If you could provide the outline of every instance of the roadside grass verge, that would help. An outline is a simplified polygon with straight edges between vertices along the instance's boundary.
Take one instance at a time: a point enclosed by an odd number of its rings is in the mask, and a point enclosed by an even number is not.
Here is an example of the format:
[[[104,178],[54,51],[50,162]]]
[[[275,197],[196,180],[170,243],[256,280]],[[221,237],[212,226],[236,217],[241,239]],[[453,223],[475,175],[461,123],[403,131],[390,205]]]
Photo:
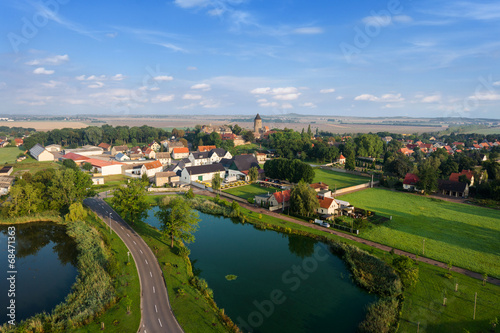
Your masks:
[[[137,332],[141,320],[140,299],[140,285],[139,278],[133,257],[130,255],[130,264],[128,264],[127,253],[128,249],[121,239],[114,232],[110,235],[109,230],[103,221],[95,216],[92,212],[87,220],[100,234],[104,243],[110,246],[110,255],[114,257],[114,269],[116,273],[113,283],[117,298],[117,302],[107,309],[105,313],[94,319],[93,322],[77,329],[71,331],[80,333],[87,332],[89,333],[101,331],[101,323],[105,324],[105,332],[114,332],[118,333],[133,332]],[[130,314],[127,313],[127,308],[130,304]]]
[[[257,195],[269,193],[273,193],[280,190],[275,188],[269,187],[271,188],[261,187],[260,185],[256,184],[249,184],[251,185],[246,185],[234,188],[227,189],[222,191],[242,198],[246,200],[249,198],[253,198]]]
[[[370,181],[370,178],[351,174],[347,173],[338,172],[330,170],[325,169],[315,168],[315,176],[312,183],[322,182],[327,184],[332,192],[335,188],[339,189],[367,183]]]
[[[365,230],[359,235],[360,237],[422,256],[423,242],[425,238],[425,257],[430,258],[481,273],[485,273],[495,277],[500,277],[500,216],[496,210],[445,201],[412,194],[381,189],[369,189],[341,196],[340,199],[348,201],[354,206],[372,211],[388,218],[392,215],[392,220]]]

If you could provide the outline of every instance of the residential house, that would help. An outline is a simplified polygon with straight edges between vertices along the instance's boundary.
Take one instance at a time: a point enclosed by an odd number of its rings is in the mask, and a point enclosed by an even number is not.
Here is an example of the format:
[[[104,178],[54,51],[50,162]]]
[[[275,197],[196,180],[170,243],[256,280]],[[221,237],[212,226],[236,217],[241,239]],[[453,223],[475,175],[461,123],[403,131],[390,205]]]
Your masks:
[[[332,217],[336,214],[340,207],[339,203],[333,198],[331,197],[324,197],[318,196],[319,206],[316,210],[317,213],[323,218],[324,218],[328,219]]]
[[[230,159],[233,157],[230,152],[225,150],[225,149],[220,148],[216,148],[209,151],[209,156],[211,160],[213,163],[217,163],[221,161],[223,158]]]
[[[240,134],[239,136],[235,136],[233,140],[234,141],[234,145],[235,147],[251,143],[249,142],[244,140],[242,136]]]
[[[406,156],[411,156],[414,152],[414,151],[405,147],[401,148],[397,151],[399,152]]]
[[[131,160],[131,158],[123,153],[119,152],[121,153],[117,153],[114,158],[118,161],[123,162],[123,161],[127,161]]]
[[[129,149],[128,146],[124,145],[120,146],[113,146],[111,149],[111,155],[114,156],[119,153],[125,154],[127,153]]]
[[[185,148],[185,147],[183,143],[179,141],[168,141],[167,143],[168,151],[171,155],[173,151],[173,149],[178,148]]]
[[[254,154],[256,158],[259,163],[265,163],[266,159],[266,155],[265,153],[261,153],[255,152],[255,154]]]
[[[146,174],[148,177],[152,177],[158,172],[162,172],[163,170],[163,166],[160,161],[156,160],[155,161],[144,164],[144,166],[146,170]]]
[[[104,185],[105,183],[104,177],[100,176],[94,176],[91,178],[93,185]]]
[[[290,196],[291,190],[283,190],[285,191],[276,192],[271,195],[269,199],[269,210],[273,211],[276,210],[285,208],[290,206]]]
[[[213,149],[214,149],[218,148],[214,145],[210,145],[206,146],[198,146],[198,152],[207,152]]]
[[[142,152],[140,153],[129,153],[130,160],[144,160],[144,156],[143,156]]]
[[[0,176],[9,176],[13,171],[13,167],[11,166],[5,166],[0,169]]]
[[[93,146],[89,145],[86,145],[81,148],[71,149],[64,149],[64,154],[66,154],[72,152],[81,155],[85,156],[89,156],[102,155],[104,150],[100,147]]]
[[[419,180],[419,177],[416,175],[411,173],[407,173],[403,182],[403,189],[410,191],[415,191],[417,190],[416,186]]]
[[[449,196],[456,197],[467,198],[469,193],[469,187],[468,183],[464,182],[459,182],[447,180],[443,180],[439,179],[438,182],[438,189],[441,194]]]
[[[110,152],[111,150],[111,145],[107,143],[103,143],[105,142],[98,144],[98,147],[102,148],[104,152]]]
[[[316,183],[310,184],[311,189],[312,188],[317,192],[319,192],[325,190],[329,190],[329,186],[327,184],[320,182]]]
[[[14,176],[2,175],[0,177],[0,195],[6,195],[9,193],[15,178]]]
[[[0,140],[0,148],[3,148],[9,145],[9,141],[4,141]]]
[[[142,152],[145,158],[150,159],[155,159],[156,157],[156,152],[152,149],[148,147],[144,147],[142,150]]]
[[[62,150],[62,146],[57,144],[53,144],[46,146],[45,149],[50,152],[60,152]]]
[[[207,125],[209,126],[204,125],[203,127],[202,125],[201,131],[205,133],[205,134],[209,134],[213,132],[220,134],[232,133],[232,131],[230,127],[226,125],[221,125],[217,126]]]
[[[170,165],[171,161],[170,153],[166,152],[157,152],[156,155],[156,159],[160,161],[162,165]]]
[[[474,184],[474,173],[470,170],[463,170],[459,173],[451,173],[451,174],[448,180],[457,182],[459,181],[461,176],[465,176],[468,181],[470,182],[469,186],[473,186]]]
[[[383,141],[387,144],[388,143],[394,139],[390,136],[385,136],[387,137],[383,137],[382,140]]]
[[[167,171],[165,172],[159,172],[155,174],[155,185],[159,187],[163,186],[166,184],[172,185],[173,184],[179,183],[180,178],[175,171]]]
[[[41,144],[38,143],[30,149],[30,153],[32,157],[39,161],[54,161],[54,155],[45,149]]]
[[[228,174],[228,180],[232,181],[237,180],[244,180],[248,181],[249,179],[248,173],[250,169],[254,167],[258,169],[259,175],[261,179],[265,171],[260,168],[258,161],[254,155],[248,154],[243,155],[238,155],[229,160],[227,159],[221,159],[221,163],[225,164],[226,166],[229,165],[226,169]]]
[[[184,158],[188,158],[189,154],[189,149],[185,147],[181,147],[183,148],[174,148],[172,151],[171,155],[173,159],[179,160]]]
[[[18,147],[22,145],[23,145],[23,139],[21,138],[15,138],[14,140],[16,147]]]
[[[189,184],[196,181],[211,181],[215,174],[219,174],[222,179],[224,179],[225,171],[224,167],[219,163],[214,164],[210,164],[197,166],[186,167],[181,171],[181,175],[180,180],[181,182]]]
[[[345,164],[346,162],[346,158],[342,155],[344,154],[340,154],[339,159],[338,158],[337,163],[341,164]]]
[[[225,134],[221,134],[221,139],[224,140],[234,140],[236,137],[237,136],[233,133],[223,133]]]
[[[159,144],[155,141],[154,141],[148,145],[150,149],[151,149],[156,152],[158,152],[159,151],[161,147],[160,144]]]
[[[205,152],[191,152],[188,157],[188,158],[192,164],[192,165],[196,166],[201,165],[212,164],[212,162],[209,156],[209,152],[207,151],[203,151]]]

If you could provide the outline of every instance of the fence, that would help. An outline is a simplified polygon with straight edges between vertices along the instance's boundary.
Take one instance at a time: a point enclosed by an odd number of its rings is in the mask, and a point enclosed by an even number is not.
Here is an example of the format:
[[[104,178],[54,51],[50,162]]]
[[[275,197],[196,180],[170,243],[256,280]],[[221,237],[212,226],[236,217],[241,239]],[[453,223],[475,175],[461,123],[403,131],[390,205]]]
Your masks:
[[[187,192],[189,189],[189,187],[184,187],[180,188],[147,188],[148,192]]]
[[[336,190],[335,195],[340,195],[349,192],[359,190],[366,188],[370,188],[371,186],[371,182],[363,184],[362,184],[345,188],[339,189]],[[375,186],[379,184],[379,181],[374,181],[373,184],[373,186]]]

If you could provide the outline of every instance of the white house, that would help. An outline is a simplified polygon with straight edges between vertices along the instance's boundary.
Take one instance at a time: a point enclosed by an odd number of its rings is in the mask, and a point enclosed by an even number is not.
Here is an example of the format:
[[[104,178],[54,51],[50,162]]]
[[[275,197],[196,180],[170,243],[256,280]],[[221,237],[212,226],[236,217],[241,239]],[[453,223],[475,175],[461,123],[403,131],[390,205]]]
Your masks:
[[[181,147],[183,148],[174,148],[172,151],[172,158],[177,160],[185,158],[188,158],[189,154],[189,149],[185,147]]]
[[[217,163],[215,164],[211,164],[196,166],[186,167],[182,170],[181,175],[180,181],[189,184],[197,180],[200,181],[211,181],[214,175],[218,173],[223,180],[224,178],[225,170],[222,164]]]
[[[211,164],[213,163],[209,156],[209,152],[204,151],[206,152],[191,152],[188,157],[188,158],[191,162],[193,166],[197,166],[202,165]]]
[[[105,183],[104,178],[105,177],[99,176],[95,176],[91,178],[92,180],[93,185],[103,185]]]
[[[79,155],[88,156],[102,155],[104,151],[103,148],[89,145],[86,145],[81,148],[71,149],[65,149],[64,152],[66,154],[72,152]]]
[[[146,171],[146,175],[149,177],[154,177],[155,174],[163,171],[163,166],[160,161],[156,160],[155,161],[144,164],[144,167]]]
[[[56,144],[52,144],[47,146],[46,145],[45,149],[50,152],[58,152],[62,150],[62,149],[61,145]]]
[[[156,159],[160,161],[162,165],[170,165],[171,163],[171,158],[169,153],[167,152],[160,152],[156,153]]]
[[[333,198],[331,197],[322,197],[318,196],[318,200],[320,205],[316,210],[318,214],[327,215],[334,215],[336,212],[340,207],[339,203]]]
[[[130,160],[130,157],[126,155],[125,154],[120,152],[115,155],[115,159],[118,161],[126,161]]]
[[[157,152],[159,151],[161,147],[160,144],[159,144],[155,141],[152,142],[152,143],[148,145],[153,151]]]
[[[93,168],[96,173],[100,173],[102,176],[123,174],[122,173],[122,163],[114,162],[109,162],[91,158],[86,161],[86,162],[91,164]]]
[[[48,151],[41,145],[37,143],[37,144],[30,149],[30,153],[33,157],[34,158],[39,161],[54,161],[54,155]]]

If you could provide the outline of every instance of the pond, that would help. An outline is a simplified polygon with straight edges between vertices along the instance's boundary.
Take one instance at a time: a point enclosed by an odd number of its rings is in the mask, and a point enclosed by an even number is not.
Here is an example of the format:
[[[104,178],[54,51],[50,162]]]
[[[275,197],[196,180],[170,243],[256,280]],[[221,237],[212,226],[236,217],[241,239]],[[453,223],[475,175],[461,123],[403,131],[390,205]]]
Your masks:
[[[377,299],[375,295],[368,294],[351,281],[349,272],[344,262],[329,251],[329,246],[308,237],[285,234],[267,230],[260,230],[248,223],[242,224],[223,217],[206,214],[199,212],[199,230],[195,233],[196,241],[188,245],[191,251],[190,258],[193,264],[193,272],[205,280],[214,292],[214,298],[219,308],[224,308],[227,315],[245,332],[286,332],[290,333],[309,332],[356,332],[357,327],[366,315],[366,307]],[[153,215],[158,208],[154,207],[149,214],[148,223],[159,228],[159,222]],[[227,280],[225,275],[237,275],[235,280]]]
[[[16,256],[15,297],[16,323],[42,312],[50,313],[55,306],[64,301],[65,297],[70,293],[72,285],[75,283],[77,274],[77,253],[75,241],[66,234],[66,227],[53,223],[29,223],[15,225],[16,239]],[[8,225],[0,225],[0,259],[2,270],[0,274],[0,300],[1,314],[0,325],[7,322],[6,309],[11,299],[8,295],[9,285],[7,270],[8,266],[7,235]]]

